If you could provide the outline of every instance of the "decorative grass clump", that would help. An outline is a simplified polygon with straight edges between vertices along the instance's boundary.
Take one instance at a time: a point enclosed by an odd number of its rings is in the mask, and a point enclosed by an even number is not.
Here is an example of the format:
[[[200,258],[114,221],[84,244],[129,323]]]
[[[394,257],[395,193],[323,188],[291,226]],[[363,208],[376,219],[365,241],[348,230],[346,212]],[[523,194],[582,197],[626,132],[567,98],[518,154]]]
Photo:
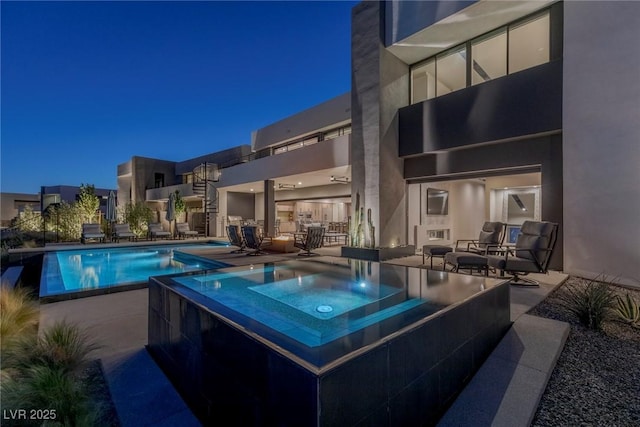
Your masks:
[[[633,299],[629,293],[626,293],[625,297],[620,296],[616,296],[616,302],[614,310],[620,320],[633,326],[640,327],[640,306],[638,302]]]
[[[6,287],[0,287],[0,351],[3,355],[5,350],[11,347],[12,343],[20,337],[36,334],[39,320],[39,311],[37,305],[31,297],[29,292],[24,288],[10,289]]]
[[[615,295],[607,283],[600,281],[597,278],[588,282],[585,287],[577,286],[565,286],[565,292],[559,295],[559,297],[563,304],[569,311],[577,316],[581,324],[591,329],[600,330],[604,321],[610,317],[615,299]]]
[[[0,339],[2,343],[2,362],[0,392],[2,412],[9,415],[3,419],[2,425],[43,425],[88,426],[96,425],[100,412],[93,408],[86,391],[82,376],[90,352],[97,348],[85,332],[76,325],[64,322],[59,322],[37,334],[39,314],[37,306],[28,293],[20,288],[11,290],[2,288],[0,292]],[[11,418],[11,414],[18,409],[23,410],[28,414],[36,414],[33,420]]]

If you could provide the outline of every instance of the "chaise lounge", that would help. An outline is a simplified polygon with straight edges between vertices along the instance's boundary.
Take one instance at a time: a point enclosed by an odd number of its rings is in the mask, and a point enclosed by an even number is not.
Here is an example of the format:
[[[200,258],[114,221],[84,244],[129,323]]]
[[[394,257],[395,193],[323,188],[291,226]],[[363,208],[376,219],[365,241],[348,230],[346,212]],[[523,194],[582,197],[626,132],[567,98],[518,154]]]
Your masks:
[[[192,230],[190,230],[189,224],[185,222],[186,223],[178,223],[176,224],[176,228],[177,234],[179,238],[196,237],[200,234],[196,231]]]
[[[81,243],[85,244],[87,240],[96,240],[96,239],[100,242],[104,242],[105,238],[105,234],[101,231],[100,224],[86,223],[82,225]]]
[[[171,237],[171,233],[163,230],[161,224],[159,223],[149,223],[148,226],[148,235],[151,240],[153,240],[159,238],[169,238]]]
[[[114,224],[114,229],[112,238],[118,243],[121,239],[126,238],[130,241],[138,240],[136,234],[131,231],[129,224],[125,223],[126,224]]]

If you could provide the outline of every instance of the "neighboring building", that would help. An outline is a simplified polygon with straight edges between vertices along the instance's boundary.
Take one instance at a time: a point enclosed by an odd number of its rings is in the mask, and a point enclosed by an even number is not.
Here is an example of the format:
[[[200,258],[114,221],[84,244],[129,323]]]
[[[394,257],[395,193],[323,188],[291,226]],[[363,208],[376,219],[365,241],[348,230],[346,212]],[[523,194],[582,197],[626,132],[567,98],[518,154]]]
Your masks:
[[[12,193],[1,193],[0,207],[1,205],[0,227],[10,227],[12,220],[20,215],[28,205],[34,211],[40,212],[40,194]]]
[[[34,212],[41,212],[41,202],[45,210],[49,205],[64,202],[71,204],[79,200],[80,187],[74,186],[57,185],[55,186],[42,186],[40,194],[6,193],[2,193],[2,211],[1,218],[3,227],[9,226],[12,220],[22,212],[26,206],[30,206]],[[110,191],[116,190],[95,188],[95,194],[100,200],[100,210],[104,215],[106,212],[107,197]]]
[[[42,201],[43,209],[45,209],[51,204],[65,202],[71,204],[79,200],[80,192],[80,186],[75,186],[57,185],[55,186],[45,186],[41,187]],[[95,194],[100,199],[100,204],[99,208],[103,215],[106,212],[107,199],[110,191],[115,191],[114,189],[94,188]]]

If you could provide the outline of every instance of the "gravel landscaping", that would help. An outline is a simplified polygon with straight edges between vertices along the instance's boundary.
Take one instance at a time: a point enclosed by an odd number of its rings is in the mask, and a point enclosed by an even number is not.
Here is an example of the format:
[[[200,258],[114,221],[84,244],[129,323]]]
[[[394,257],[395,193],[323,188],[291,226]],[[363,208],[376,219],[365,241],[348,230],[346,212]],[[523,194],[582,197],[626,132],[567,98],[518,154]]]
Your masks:
[[[579,278],[571,278],[528,313],[530,314],[567,322],[571,328],[569,336],[545,391],[531,426],[640,426],[640,328],[616,321],[614,316],[605,322],[601,331],[591,330],[581,325],[576,317],[563,306],[560,298],[568,286],[586,287],[587,281]],[[640,301],[640,290],[632,290],[615,286],[611,287],[617,295],[631,294],[635,301]]]

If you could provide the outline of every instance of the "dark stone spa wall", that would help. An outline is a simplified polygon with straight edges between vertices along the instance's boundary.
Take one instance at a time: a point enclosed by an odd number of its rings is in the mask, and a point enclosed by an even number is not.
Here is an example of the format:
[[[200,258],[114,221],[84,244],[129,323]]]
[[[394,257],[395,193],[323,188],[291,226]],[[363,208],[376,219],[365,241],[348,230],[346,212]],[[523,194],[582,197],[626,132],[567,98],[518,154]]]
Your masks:
[[[334,425],[434,425],[439,418],[493,349],[510,325],[508,283],[494,287],[398,336],[318,375],[290,360],[264,343],[217,318],[207,310],[151,278],[149,285],[149,351],[200,420],[207,425],[226,420],[225,425],[329,426]]]

